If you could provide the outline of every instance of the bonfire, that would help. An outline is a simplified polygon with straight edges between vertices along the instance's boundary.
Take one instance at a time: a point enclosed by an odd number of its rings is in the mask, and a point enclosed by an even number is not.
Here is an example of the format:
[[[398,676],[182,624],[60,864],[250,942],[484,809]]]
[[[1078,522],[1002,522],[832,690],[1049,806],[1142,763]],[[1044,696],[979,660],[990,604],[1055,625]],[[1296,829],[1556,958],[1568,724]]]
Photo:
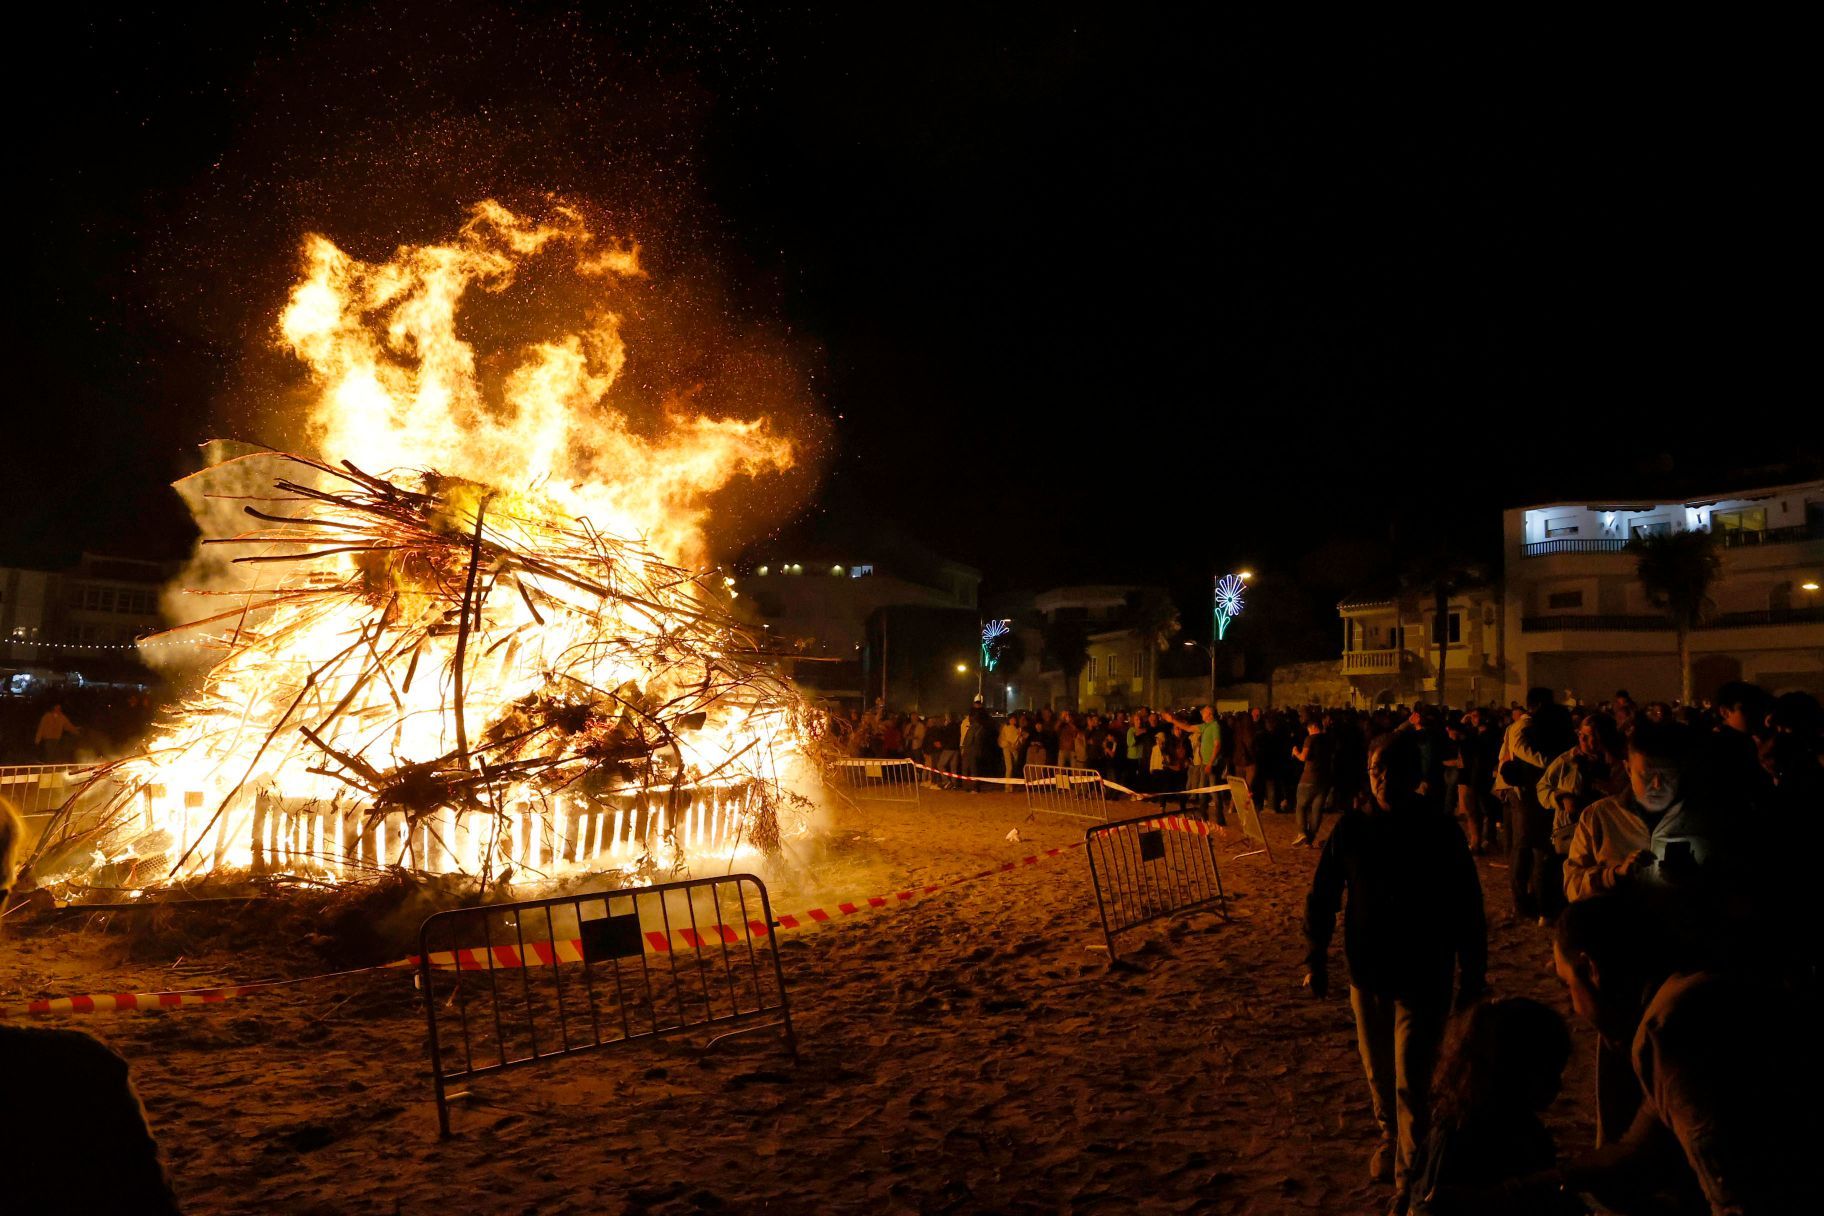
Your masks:
[[[311,436],[318,456],[247,446],[179,485],[206,529],[180,627],[158,641],[192,640],[215,660],[194,692],[167,713],[139,753],[96,769],[38,847],[39,880],[61,876],[97,887],[138,889],[205,874],[253,872],[340,881],[395,870],[473,875],[484,881],[619,868],[647,877],[683,868],[692,845],[774,847],[785,800],[780,774],[816,725],[736,614],[733,586],[698,563],[705,497],[733,477],[789,466],[793,449],[762,422],[710,419],[673,406],[661,426],[637,432],[614,398],[626,358],[611,286],[640,272],[637,247],[599,240],[572,208],[534,224],[492,202],[478,206],[454,242],[401,248],[389,262],[365,263],[312,236],[279,333],[312,374]],[[484,378],[457,321],[466,292],[505,292],[528,259],[557,264],[584,288],[580,326],[518,349],[506,374]]]

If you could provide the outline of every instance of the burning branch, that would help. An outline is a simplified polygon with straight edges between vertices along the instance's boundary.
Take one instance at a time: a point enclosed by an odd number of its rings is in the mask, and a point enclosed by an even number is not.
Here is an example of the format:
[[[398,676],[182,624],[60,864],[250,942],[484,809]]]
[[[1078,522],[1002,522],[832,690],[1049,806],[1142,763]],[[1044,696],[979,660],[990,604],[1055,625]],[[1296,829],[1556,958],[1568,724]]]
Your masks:
[[[289,850],[292,869],[331,871],[354,854],[387,865],[376,832],[419,867],[490,873],[523,823],[513,807],[562,803],[577,816],[684,805],[693,789],[742,790],[749,806],[776,807],[758,750],[800,730],[806,710],[705,579],[536,501],[468,481],[421,472],[415,489],[356,469],[270,452],[268,459],[309,469],[314,479],[278,478],[273,510],[242,509],[264,527],[211,542],[258,549],[234,560],[281,571],[277,586],[187,629],[223,628],[223,656],[198,692],[172,714],[145,755],[110,768],[105,780],[130,792],[110,800],[111,838],[133,852],[162,834],[181,847],[167,873],[175,879],[192,863],[229,864],[250,832],[249,865],[262,861],[262,817],[281,804],[337,821],[313,825],[322,847]],[[191,823],[198,790],[212,791],[213,814]],[[648,853],[665,833],[660,816],[644,816]],[[240,775],[223,789],[214,783],[226,767]],[[518,594],[488,595],[504,577]]]

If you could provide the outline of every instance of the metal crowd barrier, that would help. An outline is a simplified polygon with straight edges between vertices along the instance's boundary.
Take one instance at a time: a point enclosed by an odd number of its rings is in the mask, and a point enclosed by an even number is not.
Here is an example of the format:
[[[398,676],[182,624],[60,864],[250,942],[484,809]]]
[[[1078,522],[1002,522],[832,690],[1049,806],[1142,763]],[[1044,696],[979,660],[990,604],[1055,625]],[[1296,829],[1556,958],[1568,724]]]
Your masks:
[[[0,797],[5,797],[22,816],[46,814],[61,807],[83,780],[75,775],[93,766],[72,764],[0,766]]]
[[[419,935],[419,984],[423,991],[440,1136],[450,1136],[449,1102],[468,1094],[448,1088],[492,1073],[549,1062],[568,1056],[705,1028],[733,1027],[712,1041],[778,1027],[795,1061],[797,1050],[767,890],[757,876],[740,874],[646,887],[443,911],[425,920]]]
[[[1116,935],[1166,916],[1214,906],[1226,921],[1226,900],[1215,851],[1213,830],[1200,812],[1142,816],[1095,826],[1086,831],[1086,851],[1110,958],[1116,958]]]
[[[1236,855],[1235,860],[1263,853],[1270,864],[1275,861],[1259,814],[1246,781],[1237,775],[1228,779],[1232,809],[1245,837],[1258,843],[1260,847]]]
[[[920,773],[914,763],[907,759],[842,758],[830,761],[830,772],[833,782],[845,793],[857,801],[865,800],[918,803],[920,798]]]
[[[1048,814],[1100,822],[1106,821],[1106,793],[1102,776],[1094,770],[1027,764],[1023,771],[1029,816]]]
[[[21,857],[35,858],[41,843],[75,796],[89,779],[93,764],[0,765],[0,793],[20,814],[26,828]]]

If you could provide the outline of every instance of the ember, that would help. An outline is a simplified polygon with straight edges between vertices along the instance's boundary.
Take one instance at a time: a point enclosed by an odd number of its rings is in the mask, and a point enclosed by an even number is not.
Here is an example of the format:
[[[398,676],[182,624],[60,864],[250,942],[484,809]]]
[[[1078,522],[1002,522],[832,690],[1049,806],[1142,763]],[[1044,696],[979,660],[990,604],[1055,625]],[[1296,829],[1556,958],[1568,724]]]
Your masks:
[[[636,432],[611,395],[627,357],[616,315],[602,306],[603,280],[640,274],[636,247],[599,242],[569,207],[536,225],[491,202],[478,206],[454,244],[403,248],[386,264],[363,264],[314,236],[280,330],[314,375],[313,435],[328,459],[257,448],[223,459],[181,487],[233,557],[229,585],[193,589],[219,606],[181,629],[221,651],[200,690],[165,720],[143,753],[102,769],[67,810],[37,864],[41,878],[103,867],[109,886],[133,886],[232,867],[340,878],[396,867],[484,878],[625,866],[649,875],[676,869],[693,842],[777,841],[781,769],[812,728],[806,709],[738,624],[725,586],[695,571],[704,496],[737,474],[789,466],[792,447],[759,424],[672,413],[658,438]],[[505,291],[522,261],[559,258],[589,299],[582,328],[532,345],[490,395],[456,320],[465,291]],[[220,535],[224,507],[239,511],[239,529]]]

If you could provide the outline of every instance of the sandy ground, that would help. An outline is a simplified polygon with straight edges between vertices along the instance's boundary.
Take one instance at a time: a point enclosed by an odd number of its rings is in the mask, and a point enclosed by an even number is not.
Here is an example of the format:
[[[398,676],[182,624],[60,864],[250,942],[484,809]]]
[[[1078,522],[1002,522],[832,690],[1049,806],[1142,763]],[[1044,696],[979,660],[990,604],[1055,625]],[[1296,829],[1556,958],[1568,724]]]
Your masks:
[[[770,1034],[704,1047],[706,1036],[637,1044],[484,1079],[454,1112],[455,1138],[439,1142],[427,1071],[424,1017],[405,973],[332,980],[198,1009],[44,1019],[94,1032],[127,1059],[187,1211],[194,1213],[1001,1212],[1380,1212],[1388,1190],[1366,1184],[1366,1161],[1375,1141],[1345,998],[1316,1003],[1301,992],[1299,916],[1315,853],[1290,848],[1291,817],[1266,815],[1278,864],[1220,847],[1231,919],[1204,912],[1158,922],[1124,938],[1120,964],[1105,955],[1083,851],[783,938],[782,955],[802,1052],[795,1066]],[[928,794],[918,807],[870,804],[845,813],[769,877],[776,914],[953,878],[1082,837],[1081,824],[1030,822],[1018,795]],[[29,996],[187,987],[327,969],[296,941],[145,963],[144,936],[68,920],[13,930],[0,946],[0,1007]],[[1543,929],[1494,928],[1490,976],[1497,993],[1533,995],[1564,1009]],[[1552,1120],[1562,1148],[1589,1142],[1589,1059],[1581,1047]],[[1505,905],[1504,871],[1482,866],[1492,925]]]

